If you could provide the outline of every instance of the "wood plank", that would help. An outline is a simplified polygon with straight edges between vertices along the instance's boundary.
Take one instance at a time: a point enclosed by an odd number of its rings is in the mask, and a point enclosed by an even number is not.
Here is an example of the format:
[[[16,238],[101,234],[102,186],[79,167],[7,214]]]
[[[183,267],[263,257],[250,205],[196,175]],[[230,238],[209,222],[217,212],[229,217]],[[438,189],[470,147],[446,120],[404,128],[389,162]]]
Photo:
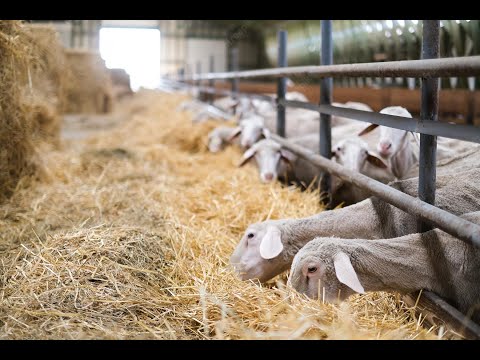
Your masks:
[[[421,90],[391,87],[382,89],[366,87],[345,87],[335,86],[333,92],[333,101],[340,102],[354,101],[366,103],[375,111],[379,111],[383,108],[389,106],[402,106],[408,109],[414,116],[418,116],[420,112],[420,108]],[[440,91],[439,112],[439,116],[441,120],[464,124],[470,112],[474,112],[474,125],[480,125],[480,91],[476,91],[472,92],[466,89],[443,89]],[[240,92],[263,93],[276,94],[276,83],[244,81],[241,81],[239,88]],[[288,91],[297,91],[302,93],[308,98],[309,102],[318,103],[320,96],[320,87],[316,84],[306,84],[296,83],[295,85],[288,88]],[[216,81],[214,86],[218,89],[228,90],[232,87],[229,82],[221,81]]]

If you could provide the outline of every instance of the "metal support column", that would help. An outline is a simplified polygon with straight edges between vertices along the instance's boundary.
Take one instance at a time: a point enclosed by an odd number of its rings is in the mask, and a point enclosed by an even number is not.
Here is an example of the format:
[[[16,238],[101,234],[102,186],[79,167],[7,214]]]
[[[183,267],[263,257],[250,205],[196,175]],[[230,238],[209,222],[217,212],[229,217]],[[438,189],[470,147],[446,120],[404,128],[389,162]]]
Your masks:
[[[210,55],[209,60],[209,71],[210,73],[214,73],[215,66],[214,61],[214,56],[212,55]],[[210,103],[208,104],[213,104],[214,98],[215,98],[215,94],[213,93],[211,94],[210,94],[208,102]],[[212,80],[209,80],[209,87],[214,88],[214,79],[210,79]]]
[[[231,65],[232,69],[230,69],[234,72],[238,72],[239,70],[239,51],[237,47],[231,49]],[[239,90],[239,78],[235,77],[232,80],[232,90],[233,94],[232,95],[233,99],[238,99],[237,95]],[[237,107],[234,107],[233,112],[235,115],[237,111],[236,112]]]
[[[184,69],[183,67],[178,69],[178,75],[179,77],[181,82],[184,82],[185,80],[185,67]]]
[[[321,65],[331,65],[333,61],[332,25],[332,20],[321,20]],[[329,159],[331,158],[331,115],[320,113],[320,155]],[[320,85],[320,105],[330,105],[332,101],[333,79],[329,77],[327,78],[322,78]],[[325,201],[327,205],[331,204],[331,177],[329,173],[323,172],[321,175],[321,190],[323,194],[327,194]]]
[[[437,138],[436,136],[420,134],[419,180],[418,193],[419,199],[433,205],[435,204],[436,174],[436,160]],[[439,78],[422,78],[421,89],[422,93],[421,102],[421,121],[438,121],[439,82]],[[440,44],[439,40],[440,28],[440,20],[423,20],[422,59],[426,59],[439,58],[439,50]],[[422,232],[430,230],[431,226],[418,220],[417,231]]]
[[[279,102],[284,99],[287,87],[287,77],[282,77],[277,80],[277,134],[280,136],[285,137],[285,105]],[[284,30],[280,30],[278,33],[278,67],[287,67],[287,32]]]
[[[196,85],[198,88],[197,98],[198,100],[202,100],[202,94],[200,90],[201,82],[201,80],[198,80],[196,84]],[[196,73],[199,75],[201,75],[201,61],[197,61],[196,66]]]
[[[287,78],[286,77],[282,77],[278,79],[277,90],[277,135],[284,137],[286,136],[285,128],[286,114],[286,110],[284,105],[279,101],[285,99]],[[281,29],[278,33],[278,67],[287,67],[287,31]]]

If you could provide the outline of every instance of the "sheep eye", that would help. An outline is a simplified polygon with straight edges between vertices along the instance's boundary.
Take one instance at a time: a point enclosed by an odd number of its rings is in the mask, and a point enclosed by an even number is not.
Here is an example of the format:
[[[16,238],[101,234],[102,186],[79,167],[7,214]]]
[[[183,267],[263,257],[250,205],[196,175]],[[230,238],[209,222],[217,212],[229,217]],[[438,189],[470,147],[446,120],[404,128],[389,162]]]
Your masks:
[[[337,151],[341,151],[341,147],[337,147]]]
[[[313,266],[312,267],[308,267],[308,273],[315,273],[317,271],[317,267]]]
[[[252,237],[253,239],[254,235],[253,233],[249,233],[247,236],[247,238],[251,239]]]

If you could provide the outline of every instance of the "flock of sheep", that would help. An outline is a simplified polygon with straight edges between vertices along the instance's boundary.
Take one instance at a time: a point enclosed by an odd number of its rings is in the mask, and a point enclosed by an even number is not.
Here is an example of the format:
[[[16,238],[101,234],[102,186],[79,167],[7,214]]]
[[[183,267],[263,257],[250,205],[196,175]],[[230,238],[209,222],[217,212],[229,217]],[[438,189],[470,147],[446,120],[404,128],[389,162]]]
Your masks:
[[[272,220],[250,224],[230,258],[230,262],[242,280],[255,279],[265,282],[290,268],[289,284],[298,291],[312,298],[320,298],[327,302],[342,301],[352,294],[370,291],[393,291],[408,293],[424,289],[435,292],[476,321],[480,321],[480,250],[438,229],[417,234],[417,218],[387,203],[352,185],[332,176],[332,197],[335,204],[344,203],[345,207],[320,213],[307,218]],[[269,137],[276,127],[276,106],[274,96],[271,101],[242,98],[238,100],[227,97],[216,100],[213,106],[193,100],[182,104],[180,110],[189,109],[195,111],[194,123],[207,118],[230,119],[229,109],[236,108],[237,127],[219,126],[209,134],[209,151],[220,152],[225,146],[236,144],[245,150],[240,167],[254,159],[262,182],[280,181],[298,183],[306,187],[312,183],[318,184],[319,169],[286,149]],[[417,197],[418,181],[419,138],[415,134],[401,130],[364,123],[350,119],[332,116],[332,160],[348,168],[373,178],[412,196]],[[480,225],[480,145],[438,137],[437,164],[436,207]],[[317,112],[300,109],[286,108],[286,136],[292,142],[317,152],[319,148],[319,116]],[[379,112],[404,117],[413,117],[404,107],[390,106]],[[333,105],[368,111],[373,111],[368,105],[354,102]],[[287,100],[308,101],[302,93],[287,93]]]

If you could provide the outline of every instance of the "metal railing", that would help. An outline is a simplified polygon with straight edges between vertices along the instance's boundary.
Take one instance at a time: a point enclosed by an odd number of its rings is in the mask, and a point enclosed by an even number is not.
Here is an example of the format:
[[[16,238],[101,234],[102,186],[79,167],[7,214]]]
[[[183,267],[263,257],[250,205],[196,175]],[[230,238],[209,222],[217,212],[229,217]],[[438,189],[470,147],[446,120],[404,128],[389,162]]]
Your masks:
[[[268,76],[278,78],[277,93],[277,134],[284,137],[285,125],[285,107],[302,108],[320,112],[320,141],[319,154],[325,158],[320,161],[318,156],[296,146],[290,142],[277,136],[272,136],[285,147],[300,156],[310,160],[321,169],[369,191],[385,201],[407,212],[417,216],[419,220],[419,230],[424,231],[434,226],[468,243],[480,248],[480,226],[457,217],[433,206],[435,197],[436,163],[436,136],[444,137],[480,143],[480,128],[468,125],[452,124],[438,121],[438,77],[480,75],[480,56],[449,58],[438,58],[440,24],[438,20],[423,20],[422,59],[418,60],[332,65],[333,50],[331,20],[321,20],[322,39],[321,58],[322,66],[310,66],[288,67],[286,61],[286,49],[287,35],[285,31],[279,31],[279,45],[278,68],[247,71],[238,71],[238,50],[231,51],[233,71],[220,73],[195,74],[190,76],[180,75],[179,80],[183,82],[190,81],[199,84],[203,80],[209,80],[209,87],[199,87],[200,92],[230,95],[236,98],[245,96],[255,98],[272,100],[267,95],[240,93],[238,81],[244,79]],[[405,194],[399,195],[396,190],[369,177],[367,182],[362,175],[358,173],[345,175],[346,168],[339,172],[339,165],[329,159],[331,151],[331,115],[341,116],[357,120],[414,132],[421,134],[420,149],[419,186],[419,199]],[[418,77],[422,79],[422,108],[420,119],[409,118],[332,106],[332,78],[345,76],[400,77]],[[308,75],[321,78],[320,93],[320,105],[305,102],[285,100],[286,76]],[[217,90],[214,86],[214,79],[232,79],[232,90]],[[322,176],[322,191],[329,193],[330,186],[328,176]],[[402,197],[401,206],[398,200],[398,196]]]
[[[422,59],[416,60],[352,64],[333,65],[332,26],[331,20],[321,20],[321,66],[309,66],[287,67],[287,34],[284,30],[279,32],[278,68],[244,71],[238,71],[238,49],[232,53],[233,72],[214,73],[210,67],[210,73],[187,76],[182,73],[178,75],[181,82],[209,80],[209,87],[199,87],[200,92],[229,95],[235,98],[244,97],[272,100],[268,95],[239,93],[239,79],[266,77],[278,78],[277,93],[277,135],[272,135],[273,139],[289,150],[312,163],[321,169],[361,188],[389,203],[417,217],[419,231],[423,232],[434,226],[473,246],[480,247],[480,226],[452,214],[435,206],[436,166],[436,136],[480,143],[480,128],[469,125],[452,124],[438,121],[439,77],[464,76],[480,76],[480,56],[448,58],[439,58],[439,42],[440,20],[423,20]],[[418,199],[362,174],[350,170],[330,160],[331,148],[331,115],[346,117],[356,120],[419,133],[421,138],[420,146]],[[419,119],[403,117],[332,106],[332,77],[414,77],[422,79],[421,113]],[[320,142],[318,154],[285,139],[285,107],[301,108],[320,112]],[[300,76],[321,77],[320,105],[298,101],[287,101],[285,97],[287,76]],[[213,80],[232,79],[232,91],[215,89]],[[329,191],[330,186],[329,176],[323,176],[321,186],[323,191]],[[470,324],[470,330],[480,337],[479,328]]]

